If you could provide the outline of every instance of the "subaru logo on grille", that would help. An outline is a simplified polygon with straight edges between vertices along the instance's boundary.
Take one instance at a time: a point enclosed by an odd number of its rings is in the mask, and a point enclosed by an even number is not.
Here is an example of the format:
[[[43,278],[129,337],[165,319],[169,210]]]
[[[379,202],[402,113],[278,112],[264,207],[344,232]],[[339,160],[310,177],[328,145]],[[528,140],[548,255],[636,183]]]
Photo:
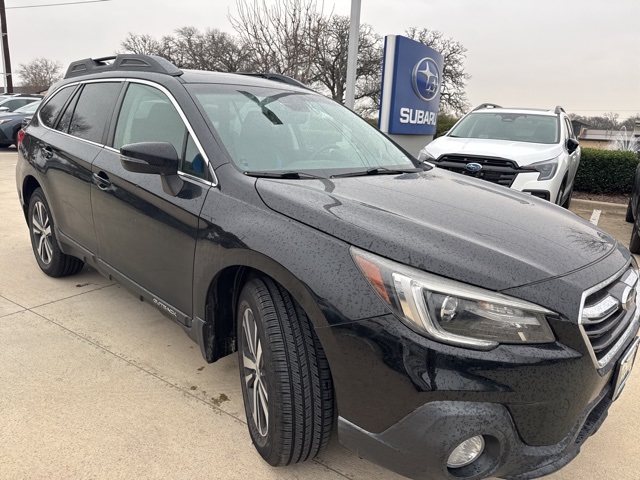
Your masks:
[[[481,164],[474,162],[470,163],[467,163],[465,167],[467,171],[474,173],[479,172],[483,168]]]
[[[420,60],[415,66],[413,70],[412,79],[413,87],[415,92],[418,97],[427,102],[433,99],[439,91],[440,85],[440,75],[438,67],[436,63],[433,59],[427,57]]]
[[[621,301],[622,307],[625,311],[631,311],[635,305],[636,295],[636,289],[631,287],[626,287],[622,295]]]

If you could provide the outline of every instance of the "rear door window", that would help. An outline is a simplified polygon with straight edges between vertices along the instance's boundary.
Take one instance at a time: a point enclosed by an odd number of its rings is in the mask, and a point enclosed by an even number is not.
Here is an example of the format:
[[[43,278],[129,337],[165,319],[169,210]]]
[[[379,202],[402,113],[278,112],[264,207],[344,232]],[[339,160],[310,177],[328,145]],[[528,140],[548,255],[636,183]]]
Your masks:
[[[46,127],[53,128],[58,117],[64,106],[74,90],[74,86],[63,88],[56,93],[48,100],[46,104],[41,110],[39,115],[42,122]]]
[[[112,115],[122,84],[118,82],[106,82],[102,83],[89,83],[84,86],[74,110],[69,127],[68,133],[74,136],[100,144],[103,144],[103,138],[108,122]]]

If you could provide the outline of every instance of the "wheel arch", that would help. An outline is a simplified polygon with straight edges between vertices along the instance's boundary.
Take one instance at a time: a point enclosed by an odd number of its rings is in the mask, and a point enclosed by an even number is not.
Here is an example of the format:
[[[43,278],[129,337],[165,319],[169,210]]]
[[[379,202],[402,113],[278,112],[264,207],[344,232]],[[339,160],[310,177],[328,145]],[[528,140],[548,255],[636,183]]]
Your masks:
[[[28,215],[29,202],[34,191],[38,188],[42,188],[40,184],[36,178],[31,175],[27,175],[24,179],[22,185],[23,211],[26,220]]]
[[[300,305],[311,321],[323,347],[325,341],[322,334],[318,332],[317,327],[329,325],[318,303],[307,286],[287,269],[276,261],[258,252],[240,249],[232,252],[226,252],[222,255],[225,261],[215,272],[208,275],[209,280],[206,287],[198,289],[196,282],[194,292],[195,317],[203,319],[202,333],[198,335],[202,353],[206,360],[211,363],[236,351],[237,346],[236,335],[236,315],[237,299],[242,287],[246,281],[257,276],[266,276],[283,286]]]

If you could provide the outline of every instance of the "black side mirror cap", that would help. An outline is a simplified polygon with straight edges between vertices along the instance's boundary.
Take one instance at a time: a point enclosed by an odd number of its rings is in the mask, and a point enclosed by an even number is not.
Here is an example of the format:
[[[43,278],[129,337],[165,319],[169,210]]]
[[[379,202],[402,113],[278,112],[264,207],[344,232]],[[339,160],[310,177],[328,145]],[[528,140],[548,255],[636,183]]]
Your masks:
[[[139,142],[122,146],[120,150],[120,158],[123,168],[128,171],[138,173],[155,174],[159,174],[164,176],[177,174],[178,166],[178,155],[175,148],[172,144],[165,142]]]
[[[579,145],[578,141],[572,138],[569,138],[566,143],[566,146],[569,153],[571,153],[575,152]]]

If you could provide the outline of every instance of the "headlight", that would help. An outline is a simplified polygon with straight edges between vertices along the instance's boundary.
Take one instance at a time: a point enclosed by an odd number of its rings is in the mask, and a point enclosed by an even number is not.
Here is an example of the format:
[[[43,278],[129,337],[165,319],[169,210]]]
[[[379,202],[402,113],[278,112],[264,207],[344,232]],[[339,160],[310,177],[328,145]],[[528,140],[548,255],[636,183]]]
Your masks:
[[[556,158],[539,162],[526,166],[522,167],[523,169],[534,170],[540,172],[538,179],[539,181],[544,180],[548,180],[553,178],[558,168],[559,159],[557,156]]]
[[[434,340],[458,346],[480,349],[492,349],[500,343],[521,344],[551,343],[555,338],[544,315],[555,315],[553,312],[532,303],[427,273],[383,258],[351,246],[351,253],[357,265],[376,291],[404,323],[415,331]]]
[[[419,162],[431,162],[435,161],[435,159],[431,154],[427,152],[425,148],[424,148],[420,150],[420,151],[417,158]]]

